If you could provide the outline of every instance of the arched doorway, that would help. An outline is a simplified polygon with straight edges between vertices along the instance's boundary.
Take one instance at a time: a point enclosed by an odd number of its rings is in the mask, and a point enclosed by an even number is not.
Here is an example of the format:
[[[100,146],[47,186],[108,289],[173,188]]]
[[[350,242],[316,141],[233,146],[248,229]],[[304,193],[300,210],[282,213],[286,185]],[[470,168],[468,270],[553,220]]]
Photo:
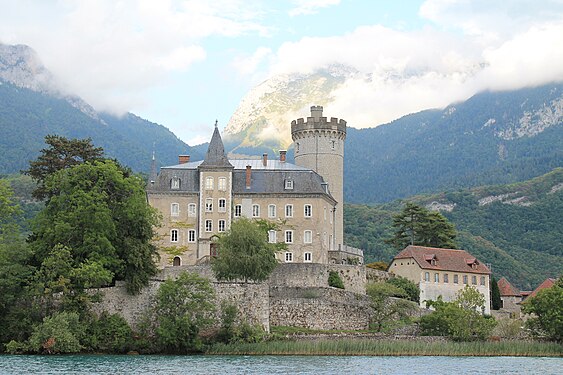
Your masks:
[[[173,260],[173,266],[181,266],[181,258],[179,256],[175,256]]]
[[[218,240],[218,236],[215,235],[211,237],[210,250],[210,258],[214,258],[218,256],[219,252],[219,245],[216,241]]]

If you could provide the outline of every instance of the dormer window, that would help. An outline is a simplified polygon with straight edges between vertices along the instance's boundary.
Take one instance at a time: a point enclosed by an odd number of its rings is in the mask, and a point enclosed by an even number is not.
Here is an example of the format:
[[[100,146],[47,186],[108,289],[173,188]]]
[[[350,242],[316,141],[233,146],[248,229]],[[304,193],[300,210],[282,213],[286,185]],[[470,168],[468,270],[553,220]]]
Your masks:
[[[174,176],[171,180],[171,189],[177,190],[180,189],[180,179],[176,176]]]
[[[285,189],[288,190],[292,190],[294,186],[293,184],[293,180],[287,179],[285,181]]]
[[[437,261],[437,256],[434,254],[428,254],[424,256],[425,260],[431,264],[431,265],[435,266]]]

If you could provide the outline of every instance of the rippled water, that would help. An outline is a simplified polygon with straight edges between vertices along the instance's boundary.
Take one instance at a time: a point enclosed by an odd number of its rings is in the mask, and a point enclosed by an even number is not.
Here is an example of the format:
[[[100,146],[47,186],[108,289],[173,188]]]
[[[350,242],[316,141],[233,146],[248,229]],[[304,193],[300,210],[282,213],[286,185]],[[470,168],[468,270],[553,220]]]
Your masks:
[[[204,375],[219,374],[457,374],[563,374],[563,358],[486,357],[396,357],[296,356],[119,356],[97,355],[77,355],[75,356],[0,356],[0,374],[200,374]]]

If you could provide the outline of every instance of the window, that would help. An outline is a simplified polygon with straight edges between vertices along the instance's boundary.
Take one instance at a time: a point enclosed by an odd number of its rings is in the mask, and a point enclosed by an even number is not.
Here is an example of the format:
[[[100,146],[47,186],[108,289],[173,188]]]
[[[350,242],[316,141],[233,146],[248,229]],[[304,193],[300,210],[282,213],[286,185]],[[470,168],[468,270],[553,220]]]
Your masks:
[[[219,199],[218,202],[218,211],[221,212],[226,212],[226,199]]]
[[[463,277],[463,284],[468,284],[468,277],[469,276],[465,275]]]
[[[180,189],[180,179],[178,177],[174,176],[171,180],[171,189],[178,190],[176,189]]]
[[[275,218],[276,216],[276,205],[270,204],[268,207],[268,217],[271,218]]]
[[[291,204],[287,204],[285,207],[285,217],[293,217],[293,205]]]
[[[336,147],[336,142],[335,140],[331,140],[331,148],[333,151]]]
[[[435,273],[434,277],[434,281],[435,283],[439,283],[439,274],[437,273]]]
[[[293,180],[285,180],[285,186],[284,186],[286,190],[292,190],[293,188]]]
[[[477,278],[474,274],[472,277],[472,285],[477,285]]]
[[[293,262],[293,253],[291,252],[285,252],[285,262]]]
[[[206,177],[205,182],[205,190],[213,190],[214,181],[213,177]]]
[[[172,229],[170,233],[170,242],[178,242],[178,230],[176,229]]]
[[[205,205],[205,211],[208,212],[212,212],[213,210],[213,198],[206,198]]]
[[[323,211],[324,217],[325,222],[327,219],[327,209],[325,206]]]
[[[312,262],[312,253],[310,252],[305,252],[304,255],[304,262]]]
[[[459,280],[458,279],[458,275],[456,275],[458,274],[454,275],[454,284],[458,284]]]
[[[179,216],[179,209],[180,211],[179,204],[177,203],[172,203],[171,206],[171,216]]]
[[[304,207],[304,216],[307,217],[312,217],[312,206],[308,204],[307,203]]]
[[[252,217],[260,217],[260,206],[258,204],[254,204],[252,207]]]
[[[222,191],[226,191],[227,183],[227,179],[224,177],[220,177],[218,180],[218,190]]]
[[[485,284],[486,286],[486,280],[485,276],[481,276],[480,279],[480,285],[484,286]]]
[[[449,276],[448,274],[444,274],[443,278],[444,282],[444,283],[448,283],[449,281]]]
[[[296,152],[299,152],[300,148],[300,145],[298,141],[295,145]]]
[[[430,278],[429,272],[425,272],[424,277],[425,281],[428,282],[429,282]]]
[[[312,231],[310,230],[305,230],[304,233],[303,242],[307,244],[312,243]]]
[[[206,220],[205,223],[205,231],[208,232],[212,232],[213,228],[213,224],[212,220]]]
[[[277,232],[274,230],[269,230],[268,233],[268,242],[271,243],[276,243],[277,241]]]
[[[191,217],[195,217],[196,215],[196,204],[194,203],[190,203],[188,206],[188,216]]]
[[[239,217],[241,216],[242,206],[240,205],[235,205],[234,215],[235,217]]]
[[[334,209],[330,211],[329,220],[330,224],[333,224],[333,217]]]
[[[196,231],[194,230],[188,230],[188,242],[194,243],[196,240]]]
[[[225,220],[219,220],[218,223],[218,232],[225,232],[226,222]]]
[[[286,230],[285,233],[285,243],[291,244],[292,242],[293,244],[293,231],[291,230]]]

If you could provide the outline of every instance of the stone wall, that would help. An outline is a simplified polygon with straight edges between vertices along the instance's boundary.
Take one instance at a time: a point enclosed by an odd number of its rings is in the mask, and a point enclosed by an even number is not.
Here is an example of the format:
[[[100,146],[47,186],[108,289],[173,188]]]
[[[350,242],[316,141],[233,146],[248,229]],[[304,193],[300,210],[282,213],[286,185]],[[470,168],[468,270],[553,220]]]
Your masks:
[[[335,288],[327,287],[302,287],[270,286],[270,325],[275,326],[290,326],[324,330],[356,330],[367,329],[369,325],[369,302],[367,296],[358,294]]]
[[[253,324],[259,324],[269,333],[269,289],[267,284],[252,284],[212,282],[212,286],[215,292],[216,317],[220,316],[221,304],[225,302],[236,305],[239,312],[239,318]],[[99,289],[103,296],[102,302],[93,304],[92,310],[98,314],[104,311],[121,314],[133,328],[137,327],[143,315],[150,307],[162,281],[154,280],[136,296],[128,295],[124,286],[119,286]]]
[[[394,275],[388,272],[371,268],[367,267],[365,268],[366,272],[366,278],[368,282],[384,282],[392,278]]]
[[[270,277],[269,282],[270,286],[275,287],[279,286],[288,287],[328,287],[328,275],[331,270],[337,271],[340,275],[343,281],[346,291],[363,294],[365,294],[366,274],[366,268],[363,266],[328,264],[319,264],[313,263],[307,264],[285,263],[279,265],[274,271]]]

